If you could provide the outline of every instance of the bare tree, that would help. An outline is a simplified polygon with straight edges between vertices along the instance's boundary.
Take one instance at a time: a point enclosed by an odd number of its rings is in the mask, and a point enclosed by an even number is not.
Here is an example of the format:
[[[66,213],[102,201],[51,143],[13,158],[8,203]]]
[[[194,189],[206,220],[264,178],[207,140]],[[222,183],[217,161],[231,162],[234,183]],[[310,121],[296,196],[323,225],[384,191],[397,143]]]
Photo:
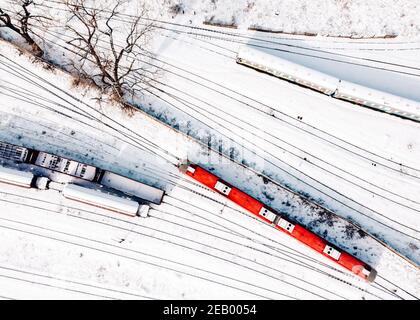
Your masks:
[[[21,36],[31,47],[35,55],[39,56],[43,56],[43,51],[35,41],[31,33],[31,26],[35,25],[44,26],[51,19],[46,15],[42,15],[32,14],[31,11],[37,6],[42,5],[42,2],[38,2],[34,0],[18,0],[8,8],[9,10],[0,7],[0,28],[8,28]]]
[[[128,0],[114,0],[110,7],[103,1],[97,6],[94,0],[95,7],[89,7],[86,0],[63,0],[71,14],[66,25],[73,35],[71,40],[67,41],[74,49],[75,53],[80,57],[78,69],[84,74],[90,75],[95,81],[99,80],[101,85],[106,88],[111,89],[115,99],[125,108],[129,107],[124,97],[127,93],[132,97],[136,96],[141,90],[140,83],[148,81],[142,77],[142,72],[151,72],[146,70],[139,60],[140,56],[144,59],[149,58],[144,53],[153,28],[152,23],[145,23],[143,19],[147,16],[147,9],[143,3],[139,11],[135,16],[126,17],[121,15],[122,6],[126,4]]]

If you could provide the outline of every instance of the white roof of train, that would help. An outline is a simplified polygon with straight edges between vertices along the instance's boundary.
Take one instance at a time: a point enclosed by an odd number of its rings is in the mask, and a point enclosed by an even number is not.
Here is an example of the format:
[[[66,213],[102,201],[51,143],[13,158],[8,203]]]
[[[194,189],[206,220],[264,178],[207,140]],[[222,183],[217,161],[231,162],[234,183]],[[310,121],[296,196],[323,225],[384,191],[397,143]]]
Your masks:
[[[312,87],[315,89],[323,91],[328,94],[332,93],[336,90],[339,80],[338,78],[329,75],[300,65],[270,54],[255,48],[244,46],[239,49],[237,58],[242,60],[237,62],[239,62],[261,70],[282,78],[288,79],[306,86]]]
[[[160,204],[165,191],[159,189],[125,177],[119,175],[111,172],[106,171],[102,178],[100,182],[102,185],[116,189],[128,194],[145,200],[156,204]]]
[[[249,46],[242,46],[237,54],[238,63],[244,64],[271,74],[275,76],[289,80],[328,94],[334,94],[334,97],[343,99],[361,104],[387,112],[416,120],[420,120],[420,103],[415,101],[398,96],[342,80],[337,78],[315,70],[289,61]]]
[[[0,166],[0,182],[8,183],[20,186],[26,187],[30,187],[32,181],[34,176],[33,173],[20,171]]]
[[[91,189],[84,187],[72,184],[68,184],[62,191],[64,197],[86,203],[107,209],[115,211],[134,216],[136,215],[139,207],[138,203],[132,200],[122,198],[117,196],[104,193],[98,190]]]

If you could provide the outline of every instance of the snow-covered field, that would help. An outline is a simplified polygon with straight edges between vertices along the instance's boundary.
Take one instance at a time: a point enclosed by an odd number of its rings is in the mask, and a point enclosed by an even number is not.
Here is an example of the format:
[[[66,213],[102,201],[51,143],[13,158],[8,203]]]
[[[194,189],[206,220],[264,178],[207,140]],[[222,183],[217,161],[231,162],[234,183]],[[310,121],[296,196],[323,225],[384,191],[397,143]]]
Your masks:
[[[343,36],[364,37],[395,36],[418,37],[420,29],[418,18],[420,11],[420,2],[416,0],[407,1],[377,0],[366,1],[360,0],[319,0],[315,1],[299,0],[238,0],[234,1],[224,0],[166,0],[156,2],[160,15],[164,17],[175,16],[175,12],[184,17],[185,22],[199,23],[205,21],[217,22],[223,24],[232,24],[241,29],[252,27],[259,27],[264,29],[292,33],[312,33],[327,36]]]
[[[204,30],[163,24],[166,29],[158,29],[151,50],[157,57],[154,63],[162,72],[154,87],[148,88],[142,102],[144,112],[129,117],[110,103],[98,103],[95,90],[73,87],[71,76],[30,59],[3,41],[0,46],[0,140],[60,154],[124,174],[165,189],[164,205],[154,207],[149,218],[128,218],[63,199],[53,191],[27,190],[1,185],[0,247],[0,298],[92,298],[163,299],[167,298],[372,299],[416,298],[420,296],[419,270],[420,256],[420,125],[330,98],[236,64],[235,55],[240,45],[251,43],[271,47],[274,54],[305,57],[306,61],[296,61],[362,84],[420,101],[418,88],[420,63],[413,43],[381,39],[366,43],[319,38],[291,37],[208,27]],[[368,285],[304,246],[258,221],[220,196],[198,186],[179,174],[174,165],[185,157],[202,165],[372,265],[379,273],[378,282]],[[76,58],[65,49],[63,28],[36,31],[43,37],[48,58],[61,63]],[[238,1],[235,13],[242,25],[265,21],[275,28],[286,28],[259,14],[270,2],[258,1],[246,16],[241,10],[243,3]],[[210,5],[192,1],[172,22],[185,23],[187,14],[199,26]],[[418,32],[407,21],[390,30],[379,20],[365,25],[376,34],[391,30],[403,36],[417,36]],[[216,2],[214,11],[222,20],[225,16],[227,3]],[[400,9],[400,14],[411,15],[414,2]],[[312,51],[313,57],[287,53],[285,48],[298,52]],[[316,32],[325,33],[332,25],[320,23]],[[354,222],[369,234],[359,231],[345,219]],[[357,32],[369,36],[363,29],[345,29]],[[234,161],[221,157],[218,151],[229,155]],[[284,1],[282,5],[291,6],[292,1]],[[210,140],[212,150],[204,147]],[[347,1],[350,8],[357,1]],[[381,5],[375,1],[369,8]],[[317,202],[330,211],[317,207]],[[304,1],[309,9],[312,2]]]

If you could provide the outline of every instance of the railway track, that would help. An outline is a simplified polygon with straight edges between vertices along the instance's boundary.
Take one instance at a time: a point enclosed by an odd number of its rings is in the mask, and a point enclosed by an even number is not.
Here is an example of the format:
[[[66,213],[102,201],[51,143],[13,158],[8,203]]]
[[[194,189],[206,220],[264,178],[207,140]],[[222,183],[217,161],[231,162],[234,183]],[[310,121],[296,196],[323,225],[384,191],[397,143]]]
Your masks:
[[[128,259],[155,267],[177,272],[185,275],[218,284],[224,287],[232,288],[246,293],[259,298],[270,299],[270,295],[278,295],[284,298],[295,299],[271,289],[259,286],[259,285],[233,277],[227,276],[213,271],[191,266],[179,261],[169,259],[132,249],[126,248],[103,241],[70,233],[43,227],[16,220],[1,218],[0,216],[0,220],[4,222],[11,222],[40,230],[44,230],[59,235],[67,236],[76,240],[82,240],[82,244],[74,241],[67,240],[63,240],[55,236],[42,236],[45,238],[70,244]],[[34,209],[46,211],[52,213],[60,213],[56,211],[33,205],[25,205]],[[144,259],[146,257],[151,258],[162,263],[169,263],[178,267],[169,267],[155,262],[151,262]],[[111,249],[117,249],[132,255],[122,254],[111,251]],[[86,222],[95,223],[95,220],[86,218],[79,218]],[[110,227],[122,230],[123,228],[117,225],[107,224]],[[3,224],[0,228],[5,228],[11,230],[16,230],[17,228],[12,228]],[[38,232],[23,232],[41,236]],[[104,225],[104,223],[98,220],[96,223]],[[219,278],[219,280],[209,277],[210,274],[213,277]],[[132,231],[132,229],[128,228],[124,231]],[[142,260],[135,256],[143,256]],[[182,271],[186,268],[191,271]],[[247,289],[240,287],[244,285]],[[22,228],[17,230],[22,232]],[[199,275],[203,273],[207,276]],[[19,205],[16,201],[14,204]],[[166,244],[170,244],[169,240]],[[234,282],[235,285],[229,283]],[[86,241],[91,244],[86,244]]]
[[[145,228],[149,228],[137,223],[114,217],[105,216],[107,218],[113,221],[122,222],[124,226],[103,221],[104,215],[87,210],[73,207],[65,207],[72,211],[77,211],[73,214],[67,211],[66,215],[75,218],[82,219],[89,222],[108,226],[132,233],[143,234],[138,231],[138,227]],[[56,211],[44,208],[42,206],[24,203],[14,202],[15,205],[20,205],[33,207],[35,209],[42,208],[39,210],[45,210],[52,213],[52,212],[64,214],[60,211]],[[359,290],[376,298],[381,298],[380,296],[365,289],[363,289],[354,284],[348,283],[347,285],[351,286]],[[60,205],[56,203],[41,200],[33,198],[24,197],[24,199],[28,199],[34,202],[42,204],[46,203]],[[382,289],[378,286],[374,285],[375,289],[379,290],[380,292],[396,296],[393,292],[388,289]],[[213,234],[206,234],[209,236],[217,238],[220,240],[233,242],[231,240],[217,236]],[[81,213],[96,217],[95,219],[81,215],[79,214]],[[152,229],[154,235],[157,232],[162,232],[161,229]],[[220,253],[223,252],[223,249],[217,248],[212,248]],[[235,242],[239,246],[244,246],[241,242]],[[195,229],[196,232],[204,233],[203,230],[199,230]],[[191,227],[185,225],[181,227],[191,229]],[[263,253],[272,256],[272,254],[263,251]],[[232,256],[228,261],[235,260]],[[235,256],[235,255],[225,251],[225,253]],[[345,282],[341,279],[335,279],[338,281]],[[193,248],[188,248],[191,250],[196,250]],[[292,286],[296,286],[296,284],[291,284]],[[192,241],[191,239],[187,239],[188,241]],[[202,254],[210,254],[205,252]],[[254,272],[258,270],[250,270]],[[327,273],[326,277],[330,277]],[[328,293],[338,295],[331,292]],[[0,201],[5,201],[2,198]],[[0,192],[4,195],[6,193]],[[160,240],[167,242],[167,240],[165,240]],[[202,242],[201,245],[205,245]],[[216,258],[220,258],[218,255]],[[314,286],[319,288],[318,286]]]
[[[4,265],[0,265],[0,270],[5,270],[27,275],[39,277],[45,279],[54,281],[56,280],[60,282],[64,283],[64,285],[74,285],[82,287],[90,288],[111,293],[121,294],[126,297],[145,299],[152,300],[157,300],[149,296],[141,295],[132,292],[119,290],[114,288],[96,285],[91,283],[78,281],[66,278],[59,276],[55,276],[47,274],[43,274],[41,273],[28,270],[19,269]],[[82,290],[81,293],[85,293]]]
[[[294,124],[297,120],[275,108],[264,104],[260,101],[255,100],[218,83],[214,82],[192,72],[176,66],[158,58],[153,59],[168,66],[165,68],[141,59],[137,59],[143,63],[148,64],[182,79],[191,82],[214,92],[248,107],[255,111],[262,113],[281,122],[306,133],[310,136],[317,138],[360,158],[393,171],[396,173],[409,176],[415,179],[420,179],[420,169],[408,166],[365,149],[357,146],[302,121],[298,121],[299,125]],[[318,132],[338,141],[346,146],[341,145],[333,141],[312,132],[301,127],[302,124]],[[261,108],[234,97],[233,95],[237,95],[249,100],[260,106],[266,107],[268,111],[265,111]],[[159,85],[163,85],[170,88],[175,89],[180,92],[179,88],[175,88],[161,82],[156,81]],[[284,120],[276,116],[273,112],[277,112],[282,116],[286,116],[289,120]],[[419,205],[420,202],[404,197],[401,198],[408,200]],[[401,196],[389,190],[381,190],[389,192],[399,197]],[[203,83],[191,78],[191,76],[202,81],[207,82],[207,84]],[[60,46],[64,49],[72,52],[72,50],[65,46]],[[219,87],[221,90],[210,87],[210,84]],[[175,68],[179,72],[175,72],[168,68]],[[159,88],[156,89],[164,93],[167,92]],[[225,89],[230,95],[220,91]],[[182,76],[181,72],[187,74]],[[349,149],[353,147],[356,151]],[[193,99],[198,99],[190,95]],[[278,141],[285,142],[277,138]],[[214,104],[212,107],[215,108]]]
[[[360,57],[341,53],[331,52],[317,48],[287,43],[285,40],[291,40],[291,37],[260,37],[250,36],[249,34],[222,30],[215,28],[208,28],[182,24],[163,20],[143,17],[139,20],[148,21],[147,24],[151,24],[156,28],[168,31],[212,39],[234,42],[242,44],[255,42],[265,44],[263,45],[254,45],[264,48],[276,50],[272,46],[282,46],[310,51],[358,60],[379,63],[387,65],[400,67],[420,71],[420,68],[402,64],[392,63],[381,60]],[[55,10],[69,12],[62,3],[53,0],[49,0],[45,2],[52,4],[49,6],[44,3],[44,7]],[[116,21],[126,23],[131,23],[136,17],[135,15],[123,13],[117,13]],[[301,54],[298,52],[294,52],[286,50],[281,50],[277,48],[277,50],[288,52],[295,54]],[[328,42],[339,43],[344,41],[338,41],[330,40]],[[110,13],[110,10],[104,9],[103,13]],[[400,44],[412,43],[410,42],[396,42]],[[275,41],[270,39],[284,40],[282,41]],[[322,58],[319,56],[312,56],[316,58]],[[336,60],[345,64],[347,62]],[[368,64],[362,66],[371,67]],[[85,7],[88,9],[94,9],[90,7]],[[413,74],[416,76],[420,76],[420,74]],[[378,42],[371,42],[377,45]],[[303,40],[295,38],[294,40]],[[383,43],[389,44],[389,41]],[[398,72],[394,70],[387,71]],[[191,31],[184,31],[186,30],[193,30]],[[308,37],[304,39],[307,41]]]
[[[420,169],[411,167],[391,159],[386,158],[380,155],[359,147],[346,141],[308,124],[302,121],[299,121],[299,125],[294,124],[290,121],[296,122],[296,119],[295,119],[275,108],[271,106],[265,105],[260,101],[254,100],[247,96],[205,78],[190,71],[181,68],[160,59],[154,58],[155,60],[179,71],[186,73],[189,76],[184,76],[178,72],[152,64],[150,62],[139,59],[141,62],[145,63],[181,78],[192,82],[198,85],[206,88],[251,108],[256,111],[261,112],[284,123],[297,129],[305,132],[309,135],[320,139],[334,146],[366,160],[389,169],[399,174],[411,176],[416,179],[420,179]],[[201,83],[196,80],[191,79],[191,76],[217,86],[224,90],[226,90],[232,94],[238,95],[268,109],[268,112],[262,109],[238,99],[219,90],[213,88],[208,85]],[[349,147],[345,147],[301,127],[302,124],[323,134],[325,134],[329,137],[347,145]],[[283,120],[273,114],[273,111],[289,118],[291,120]],[[365,155],[363,154],[364,152],[374,158],[369,158]],[[61,46],[63,49],[72,51],[67,47]],[[349,148],[354,148],[358,151],[350,150]],[[381,162],[383,160],[389,164]]]

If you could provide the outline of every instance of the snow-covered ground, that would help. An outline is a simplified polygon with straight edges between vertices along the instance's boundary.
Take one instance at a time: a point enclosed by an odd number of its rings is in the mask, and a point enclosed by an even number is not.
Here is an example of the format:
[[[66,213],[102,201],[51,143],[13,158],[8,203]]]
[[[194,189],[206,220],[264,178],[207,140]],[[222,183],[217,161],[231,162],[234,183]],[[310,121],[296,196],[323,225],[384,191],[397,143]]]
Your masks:
[[[166,18],[170,16],[176,16],[175,12],[184,17],[185,22],[199,23],[203,21],[218,22],[222,24],[232,24],[243,30],[254,26],[266,29],[291,33],[312,33],[322,35],[335,36],[372,37],[391,35],[413,37],[419,37],[420,26],[417,18],[420,12],[420,2],[416,0],[409,1],[375,0],[368,1],[358,0],[319,0],[315,1],[299,0],[238,0],[234,1],[224,0],[168,0],[164,1],[156,1],[160,15]]]
[[[0,46],[0,140],[57,153],[124,174],[165,189],[167,193],[162,206],[155,206],[149,219],[130,219],[65,200],[53,191],[43,192],[1,186],[1,237],[0,296],[12,298],[78,297],[87,298],[243,298],[297,299],[314,298],[378,299],[419,297],[420,229],[420,125],[342,102],[235,64],[235,53],[243,43],[264,44],[281,50],[297,44],[306,48],[293,47],[296,52],[317,48],[357,57],[351,58],[317,51],[315,55],[355,62],[366,66],[351,65],[351,69],[338,68],[343,62],[332,61],[310,65],[328,73],[340,72],[350,79],[364,71],[363,79],[377,79],[372,87],[384,90],[394,82],[392,93],[419,100],[418,92],[411,89],[419,85],[418,76],[404,74],[408,59],[413,68],[420,65],[411,43],[398,43],[394,40],[338,43],[324,39],[285,37],[251,32],[232,34],[231,30],[216,28],[194,31],[178,25],[158,30],[151,49],[157,56],[155,63],[163,75],[142,99],[145,112],[172,126],[174,130],[140,113],[130,118],[110,103],[97,104],[96,92],[72,86],[68,75],[31,61],[4,42]],[[268,204],[300,222],[373,266],[380,273],[376,284],[368,285],[341,270],[309,249],[258,221],[224,199],[180,176],[174,164],[186,158],[201,164]],[[49,58],[62,62],[75,58],[62,47],[66,36],[61,28],[51,28],[46,32],[41,30]],[[391,250],[339,217],[351,220],[398,252]],[[409,28],[399,27],[401,35],[412,35]],[[202,146],[195,139],[211,143],[212,150]],[[231,156],[234,162],[219,156],[217,150]],[[185,23],[185,16],[177,15],[177,22]],[[335,213],[319,208],[313,200]],[[374,48],[392,48],[385,52]],[[240,162],[255,171],[242,168]],[[194,140],[181,135],[187,132]],[[263,180],[254,171],[266,176]]]

